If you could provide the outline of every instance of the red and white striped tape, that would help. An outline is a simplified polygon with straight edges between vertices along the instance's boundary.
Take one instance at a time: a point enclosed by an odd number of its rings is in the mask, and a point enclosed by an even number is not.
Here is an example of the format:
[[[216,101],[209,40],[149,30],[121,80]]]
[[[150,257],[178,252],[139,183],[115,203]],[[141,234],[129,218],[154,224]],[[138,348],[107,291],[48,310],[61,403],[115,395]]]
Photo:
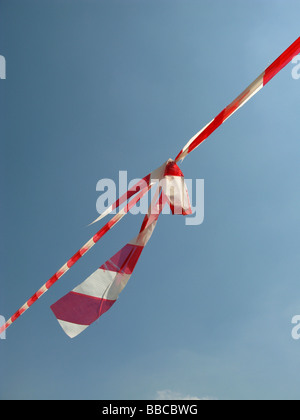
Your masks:
[[[8,319],[5,324],[0,327],[0,334],[4,331],[18,318],[38,299],[45,293],[49,290],[51,286],[55,283],[84,255],[117,223],[135,206],[150,189],[154,185],[149,183],[148,185],[138,192],[138,194],[106,224],[85,244],[51,277],[32,297],[25,302],[25,304]]]
[[[135,239],[126,245],[111,258],[107,261],[82,283],[53,304],[51,308],[60,325],[66,334],[72,338],[78,335],[94,322],[115,303],[119,295],[127,283],[143,250],[155,227],[150,223],[144,228]]]
[[[180,152],[175,159],[176,162],[181,161],[205,140],[221,125],[267,84],[271,79],[291,61],[294,57],[300,53],[300,37],[282,54],[251,84],[229,105],[222,111],[207,125],[193,137],[189,141]]]
[[[51,286],[55,283],[84,255],[118,222],[119,222],[124,215],[128,213],[131,208],[148,192],[151,187],[152,186],[148,186],[139,192],[137,196],[133,199],[103,227],[84,245],[50,278],[31,298],[27,300],[25,304],[8,319],[5,324],[0,327],[0,334],[5,330],[18,318],[38,299],[45,293],[49,290]]]
[[[207,125],[194,136],[192,137],[175,158],[176,163],[182,160],[205,140],[232,115],[260,90],[297,55],[300,53],[300,36],[296,41],[279,56],[263,73],[230,104]],[[147,185],[132,201],[128,203],[128,207],[122,210],[116,215],[102,228],[53,276],[0,328],[0,334],[5,330],[21,315],[41,296],[72,266],[109,230],[133,207],[152,186],[153,173],[143,178]],[[112,205],[110,211],[116,208],[128,199],[134,194],[134,188],[130,190]],[[97,218],[95,223],[109,213],[109,208],[105,213]]]
[[[0,334],[4,331],[14,322],[36,301],[45,293],[84,255],[117,223],[135,206],[152,187],[154,185],[162,180],[166,174],[165,171],[167,166],[170,167],[171,158],[168,161],[142,179],[144,182],[139,182],[122,196],[120,199],[109,208],[110,212],[117,208],[127,200],[127,197],[131,198],[135,194],[137,195],[107,223],[85,244],[48,280],[34,295],[25,302],[23,306],[19,309],[7,320],[5,324],[0,327]],[[95,221],[99,220],[108,214],[107,210]],[[137,191],[139,187],[143,187],[141,191]]]
[[[165,168],[164,177],[158,188],[150,206],[148,212],[143,221],[139,234],[92,274],[82,283],[64,296],[51,306],[53,312],[62,328],[67,335],[72,338],[78,335],[99,318],[104,313],[109,310],[116,301],[119,295],[126,285],[131,276],[144,248],[149,240],[153,232],[160,214],[166,202],[170,205],[173,214],[191,214],[191,210],[190,203],[182,172],[178,167],[175,162],[169,161]]]

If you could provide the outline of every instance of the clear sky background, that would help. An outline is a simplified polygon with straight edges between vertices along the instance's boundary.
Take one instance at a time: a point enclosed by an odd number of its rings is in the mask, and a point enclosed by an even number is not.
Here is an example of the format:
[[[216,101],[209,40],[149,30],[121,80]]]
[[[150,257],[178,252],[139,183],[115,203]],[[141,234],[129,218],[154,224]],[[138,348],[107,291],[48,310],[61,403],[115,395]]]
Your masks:
[[[153,399],[165,396],[229,399],[298,399],[300,395],[300,341],[292,340],[292,316],[300,314],[300,202],[299,187],[300,171],[299,102],[300,80],[293,80],[291,64],[184,161],[181,167],[186,177],[205,179],[205,220],[201,226],[186,226],[182,216],[163,215],[129,282],[114,307],[73,341],[64,335],[49,306],[85,279],[137,233],[143,216],[129,215],[7,330],[6,340],[0,340],[0,399]],[[129,179],[142,177],[171,157],[175,157],[185,143],[227,105],[299,36],[300,5],[298,0],[97,0],[0,0],[0,52],[7,60],[7,80],[0,80],[1,132],[0,175],[0,235],[0,314],[8,318],[94,234],[100,226],[86,227],[96,217],[97,181],[103,178],[118,180],[119,170],[128,170]]]

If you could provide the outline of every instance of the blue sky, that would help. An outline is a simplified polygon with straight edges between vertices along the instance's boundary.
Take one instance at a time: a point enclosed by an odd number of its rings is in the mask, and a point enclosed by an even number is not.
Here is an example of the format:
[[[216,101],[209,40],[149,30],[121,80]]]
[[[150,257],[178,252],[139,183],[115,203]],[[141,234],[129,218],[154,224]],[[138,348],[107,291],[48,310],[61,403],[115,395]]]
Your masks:
[[[299,122],[299,98],[300,80],[293,80],[291,64],[184,161],[181,168],[186,178],[205,179],[205,219],[201,226],[186,226],[183,217],[163,215],[128,284],[114,307],[73,341],[62,332],[50,309],[50,305],[81,282],[137,233],[142,217],[129,215],[96,246],[7,331],[6,340],[0,340],[0,399],[150,399],[173,395],[227,399],[299,399],[300,342],[291,338],[292,317],[300,314],[299,273],[300,269]],[[226,106],[299,36],[300,1],[284,0],[205,1],[201,0],[88,0],[0,1],[0,52],[7,60],[7,79],[0,81],[1,132],[0,179],[1,196],[0,313],[8,318],[97,231],[98,226],[86,227],[96,216],[97,182],[104,177],[118,180],[119,170],[128,170],[129,179],[142,177],[171,157],[175,157],[184,144]]]

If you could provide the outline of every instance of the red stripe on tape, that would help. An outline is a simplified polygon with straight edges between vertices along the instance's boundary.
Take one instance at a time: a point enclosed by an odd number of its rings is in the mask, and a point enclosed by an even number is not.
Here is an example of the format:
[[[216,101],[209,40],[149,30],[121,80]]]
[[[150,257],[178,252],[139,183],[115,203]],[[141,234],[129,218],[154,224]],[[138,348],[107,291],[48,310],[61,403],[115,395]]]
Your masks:
[[[57,319],[64,321],[82,325],[89,325],[95,321],[112,306],[115,302],[115,300],[110,300],[98,298],[78,293],[72,291],[64,296],[51,306],[51,310],[52,310]]]
[[[300,36],[294,43],[275,60],[265,71],[265,73],[263,83],[265,85],[280,71],[297,55],[300,53]]]

